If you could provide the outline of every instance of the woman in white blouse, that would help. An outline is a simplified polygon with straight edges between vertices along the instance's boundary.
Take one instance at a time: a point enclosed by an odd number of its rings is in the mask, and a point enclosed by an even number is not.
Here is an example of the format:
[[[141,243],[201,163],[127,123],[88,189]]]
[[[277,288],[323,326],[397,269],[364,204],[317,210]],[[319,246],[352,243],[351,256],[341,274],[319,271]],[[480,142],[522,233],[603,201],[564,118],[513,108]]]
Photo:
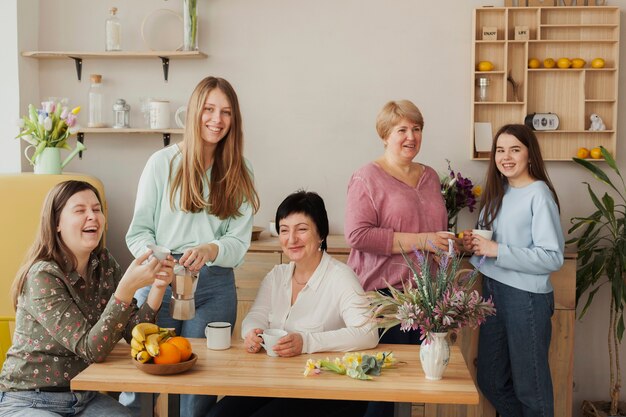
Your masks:
[[[258,335],[268,328],[284,329],[289,333],[280,339],[272,349],[280,356],[285,357],[324,351],[350,351],[376,347],[378,340],[377,332],[368,321],[368,302],[354,272],[346,265],[336,260],[326,253],[329,225],[324,203],[318,193],[299,191],[288,196],[277,209],[276,219],[281,247],[285,255],[289,257],[290,263],[275,266],[262,282],[255,302],[242,324],[242,335],[247,352],[254,353],[260,352],[262,340]],[[227,397],[219,401],[211,410],[210,416],[272,416],[276,415],[323,416],[340,416],[362,415],[368,403],[361,401],[345,401],[244,397]]]

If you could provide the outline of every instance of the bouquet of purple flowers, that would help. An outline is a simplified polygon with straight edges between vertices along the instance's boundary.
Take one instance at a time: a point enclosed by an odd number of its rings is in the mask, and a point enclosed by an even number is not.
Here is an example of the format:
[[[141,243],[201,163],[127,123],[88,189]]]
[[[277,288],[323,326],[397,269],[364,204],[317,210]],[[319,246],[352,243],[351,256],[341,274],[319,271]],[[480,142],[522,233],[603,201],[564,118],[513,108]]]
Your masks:
[[[494,315],[496,311],[492,299],[485,300],[474,287],[478,270],[461,270],[461,256],[441,251],[436,251],[439,261],[435,268],[423,252],[414,249],[414,259],[403,252],[404,259],[411,272],[411,280],[403,283],[402,291],[388,285],[390,296],[374,290],[367,293],[370,304],[370,317],[378,328],[388,329],[400,323],[402,331],[421,330],[421,339],[429,344],[432,333],[448,332],[453,333],[466,326],[476,328],[485,321],[488,316]]]
[[[441,177],[441,192],[444,199],[448,216],[448,230],[456,232],[457,220],[457,216],[462,209],[467,207],[471,213],[475,209],[477,201],[483,191],[479,185],[474,185],[471,179],[462,176],[460,172],[455,173],[450,166],[450,161],[446,160],[448,164],[448,174]]]

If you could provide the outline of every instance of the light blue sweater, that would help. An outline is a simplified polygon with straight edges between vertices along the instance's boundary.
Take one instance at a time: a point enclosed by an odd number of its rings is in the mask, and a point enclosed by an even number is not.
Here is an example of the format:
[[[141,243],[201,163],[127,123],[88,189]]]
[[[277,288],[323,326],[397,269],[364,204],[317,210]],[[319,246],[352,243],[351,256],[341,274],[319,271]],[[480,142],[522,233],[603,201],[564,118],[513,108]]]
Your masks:
[[[180,164],[180,153],[177,144],[155,152],[149,159],[144,169],[139,182],[133,218],[126,236],[126,242],[131,253],[136,257],[144,253],[147,244],[154,243],[168,248],[174,253],[183,253],[186,249],[205,243],[214,243],[220,248],[215,261],[206,264],[210,266],[235,267],[241,263],[250,245],[253,217],[252,206],[246,202],[238,209],[242,216],[229,218],[222,220],[204,211],[196,213],[185,213],[176,207],[173,211],[170,205],[169,179],[170,161],[174,157],[173,172],[177,170]],[[204,197],[207,198],[209,193],[208,184],[204,184]],[[177,206],[180,199],[178,194],[174,200]],[[208,169],[207,176],[211,175]],[[250,170],[250,165],[246,162]]]
[[[533,293],[548,293],[553,291],[549,278],[551,272],[559,270],[563,263],[564,239],[560,221],[558,208],[550,190],[543,181],[537,181],[520,188],[507,187],[503,199],[501,209],[492,225],[493,239],[498,242],[498,258],[487,258],[480,268],[480,272],[493,279],[510,286]],[[479,263],[480,257],[472,255],[471,262],[476,267]]]

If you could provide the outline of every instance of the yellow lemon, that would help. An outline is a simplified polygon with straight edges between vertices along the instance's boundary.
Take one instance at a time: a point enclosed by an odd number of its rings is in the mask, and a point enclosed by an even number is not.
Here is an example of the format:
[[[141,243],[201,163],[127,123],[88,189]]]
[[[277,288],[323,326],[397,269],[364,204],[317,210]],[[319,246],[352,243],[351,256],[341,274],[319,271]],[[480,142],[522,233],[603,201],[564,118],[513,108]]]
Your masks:
[[[492,71],[494,68],[494,66],[492,62],[488,61],[480,61],[477,66],[478,71]]]
[[[531,58],[528,62],[528,68],[535,69],[540,67],[540,62],[539,60],[535,58]]]
[[[590,153],[590,152],[587,148],[583,147],[582,147],[578,149],[577,154],[576,156],[579,158],[584,159],[589,157]]]
[[[583,59],[579,58],[575,58],[571,60],[572,66],[572,68],[582,68],[586,65],[586,61]]]
[[[543,66],[546,68],[554,68],[556,65],[556,61],[552,58],[545,58],[543,62]]]
[[[463,238],[464,234],[463,232],[459,232],[458,234],[458,238],[461,239]]]
[[[559,58],[557,61],[557,67],[560,68],[564,69],[569,68],[572,64],[572,62],[567,58]]]
[[[604,59],[600,58],[596,58],[591,61],[591,67],[594,68],[604,68],[605,64],[605,63]]]
[[[591,149],[590,154],[593,159],[599,159],[603,158],[601,149],[598,147],[593,147],[595,148]]]

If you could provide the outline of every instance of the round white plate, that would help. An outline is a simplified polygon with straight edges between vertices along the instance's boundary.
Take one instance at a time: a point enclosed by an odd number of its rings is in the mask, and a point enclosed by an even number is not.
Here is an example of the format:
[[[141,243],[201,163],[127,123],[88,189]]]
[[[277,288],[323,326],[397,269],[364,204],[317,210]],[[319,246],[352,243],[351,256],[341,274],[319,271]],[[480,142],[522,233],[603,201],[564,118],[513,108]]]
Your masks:
[[[141,29],[141,35],[145,46],[152,51],[172,51],[182,49],[183,41],[183,19],[181,15],[170,9],[156,9],[147,14],[142,22]]]

